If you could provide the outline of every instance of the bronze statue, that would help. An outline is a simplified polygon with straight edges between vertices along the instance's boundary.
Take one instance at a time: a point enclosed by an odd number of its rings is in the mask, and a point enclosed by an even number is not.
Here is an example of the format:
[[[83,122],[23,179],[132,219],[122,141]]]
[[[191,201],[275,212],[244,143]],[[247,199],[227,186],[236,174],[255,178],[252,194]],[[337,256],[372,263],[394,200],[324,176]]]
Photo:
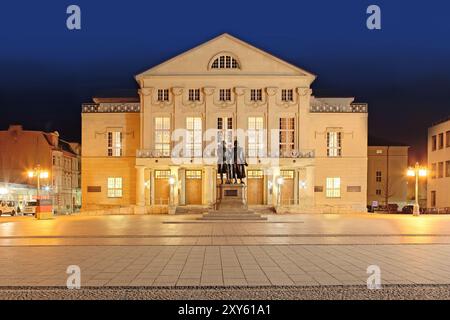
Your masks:
[[[234,183],[238,183],[238,179],[239,179],[241,184],[244,184],[243,179],[247,177],[246,176],[245,167],[249,165],[247,163],[246,161],[244,152],[242,147],[240,147],[237,140],[234,141],[233,154],[233,173]]]
[[[218,161],[218,165],[217,169],[221,179],[221,184],[223,184],[223,174],[226,174],[227,178],[227,182],[228,180],[228,174],[226,157],[227,155],[227,150],[225,141],[222,141],[222,144],[218,146],[217,151]]]

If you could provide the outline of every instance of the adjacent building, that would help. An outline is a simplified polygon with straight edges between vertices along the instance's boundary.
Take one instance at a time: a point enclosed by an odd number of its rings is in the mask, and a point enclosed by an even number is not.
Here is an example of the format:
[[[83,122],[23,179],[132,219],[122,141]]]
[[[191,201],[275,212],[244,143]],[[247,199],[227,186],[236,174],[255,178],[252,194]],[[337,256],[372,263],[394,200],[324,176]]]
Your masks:
[[[81,191],[80,187],[81,179],[80,157],[81,149],[79,143],[70,143],[61,139],[57,132],[49,132],[24,130],[21,125],[11,125],[8,130],[0,131],[0,186],[2,190],[1,198],[17,201],[21,208],[26,201],[36,199],[36,178],[28,176],[28,172],[39,169],[47,173],[41,180],[41,194],[48,194],[53,200],[53,207],[56,213],[66,213],[78,210],[81,206]]]
[[[368,189],[367,198],[367,205],[385,206],[389,204],[397,204],[400,209],[407,204],[408,184],[408,180],[406,174],[408,167],[408,152],[409,146],[398,142],[389,141],[389,140],[376,137],[369,137],[368,146],[368,164],[367,185]]]
[[[428,129],[428,161],[429,171],[427,193],[428,191],[427,204],[427,208],[450,209],[450,118],[447,119],[436,123]]]
[[[309,212],[366,212],[367,196],[367,132],[368,104],[355,102],[353,97],[337,98],[314,97],[311,88],[315,75],[227,34],[224,34],[139,74],[135,78],[139,86],[139,96],[135,98],[97,98],[82,106],[82,184],[83,206],[85,210],[124,207],[126,212],[147,213],[162,210],[170,203],[181,209],[210,207],[215,204],[218,180],[217,169],[217,147],[223,140],[230,148],[236,138],[245,150],[247,161],[246,195],[248,204],[254,207],[274,207],[282,211]]]

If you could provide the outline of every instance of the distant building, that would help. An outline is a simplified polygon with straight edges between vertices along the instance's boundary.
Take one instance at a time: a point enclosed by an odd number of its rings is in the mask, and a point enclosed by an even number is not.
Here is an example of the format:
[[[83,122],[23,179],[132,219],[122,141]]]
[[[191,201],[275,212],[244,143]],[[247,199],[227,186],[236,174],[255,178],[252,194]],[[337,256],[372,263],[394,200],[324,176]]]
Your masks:
[[[82,105],[82,182],[83,206],[86,210],[120,207],[127,212],[149,213],[172,202],[179,210],[212,207],[217,199],[217,187],[220,182],[217,172],[217,148],[223,142],[231,148],[236,138],[245,150],[247,161],[246,195],[248,204],[253,207],[275,207],[284,211],[329,213],[366,211],[367,179],[367,130],[368,104],[355,102],[353,98],[323,98],[314,96],[310,87],[316,76],[227,34],[223,34],[134,77],[140,87],[138,99],[98,99]]]
[[[27,201],[36,198],[36,179],[28,177],[27,171],[34,170],[37,166],[48,172],[48,178],[41,179],[42,194],[47,194],[52,197],[55,212],[61,213],[72,212],[81,206],[80,173],[80,161],[81,149],[80,144],[67,142],[61,139],[57,132],[30,131],[24,130],[21,125],[11,125],[8,130],[0,131],[0,186],[2,190],[1,198],[18,201],[21,206]]]
[[[408,180],[406,176],[406,172],[408,167],[408,150],[409,146],[401,143],[386,140],[381,138],[369,137],[368,144],[368,180],[367,184],[368,188],[367,200],[369,206],[375,202],[379,205],[396,204],[401,208],[407,204],[408,184]]]
[[[436,123],[428,129],[428,165],[429,169],[428,184],[428,194],[427,207],[432,208],[450,208],[450,117],[445,120]]]

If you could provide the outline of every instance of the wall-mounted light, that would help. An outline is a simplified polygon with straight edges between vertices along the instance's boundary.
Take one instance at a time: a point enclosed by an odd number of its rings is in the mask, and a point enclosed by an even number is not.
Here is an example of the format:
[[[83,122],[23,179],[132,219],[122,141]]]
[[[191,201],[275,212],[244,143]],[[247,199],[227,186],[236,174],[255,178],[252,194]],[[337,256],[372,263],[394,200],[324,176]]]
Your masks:
[[[300,180],[299,183],[299,187],[302,189],[306,189],[306,181],[302,180]]]

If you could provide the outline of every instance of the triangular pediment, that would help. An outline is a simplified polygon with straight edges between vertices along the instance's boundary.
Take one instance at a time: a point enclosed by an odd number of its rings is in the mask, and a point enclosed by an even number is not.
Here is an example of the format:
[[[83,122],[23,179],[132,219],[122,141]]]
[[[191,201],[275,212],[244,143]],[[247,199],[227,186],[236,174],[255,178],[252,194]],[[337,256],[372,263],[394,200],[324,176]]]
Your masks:
[[[276,75],[297,76],[310,78],[314,81],[315,75],[282,60],[239,39],[225,33],[158,65],[136,76],[137,80],[152,76],[167,75],[206,75],[213,74],[236,75]],[[215,57],[220,56],[222,53],[236,58],[239,63],[239,68],[231,69],[212,69],[211,64]]]

